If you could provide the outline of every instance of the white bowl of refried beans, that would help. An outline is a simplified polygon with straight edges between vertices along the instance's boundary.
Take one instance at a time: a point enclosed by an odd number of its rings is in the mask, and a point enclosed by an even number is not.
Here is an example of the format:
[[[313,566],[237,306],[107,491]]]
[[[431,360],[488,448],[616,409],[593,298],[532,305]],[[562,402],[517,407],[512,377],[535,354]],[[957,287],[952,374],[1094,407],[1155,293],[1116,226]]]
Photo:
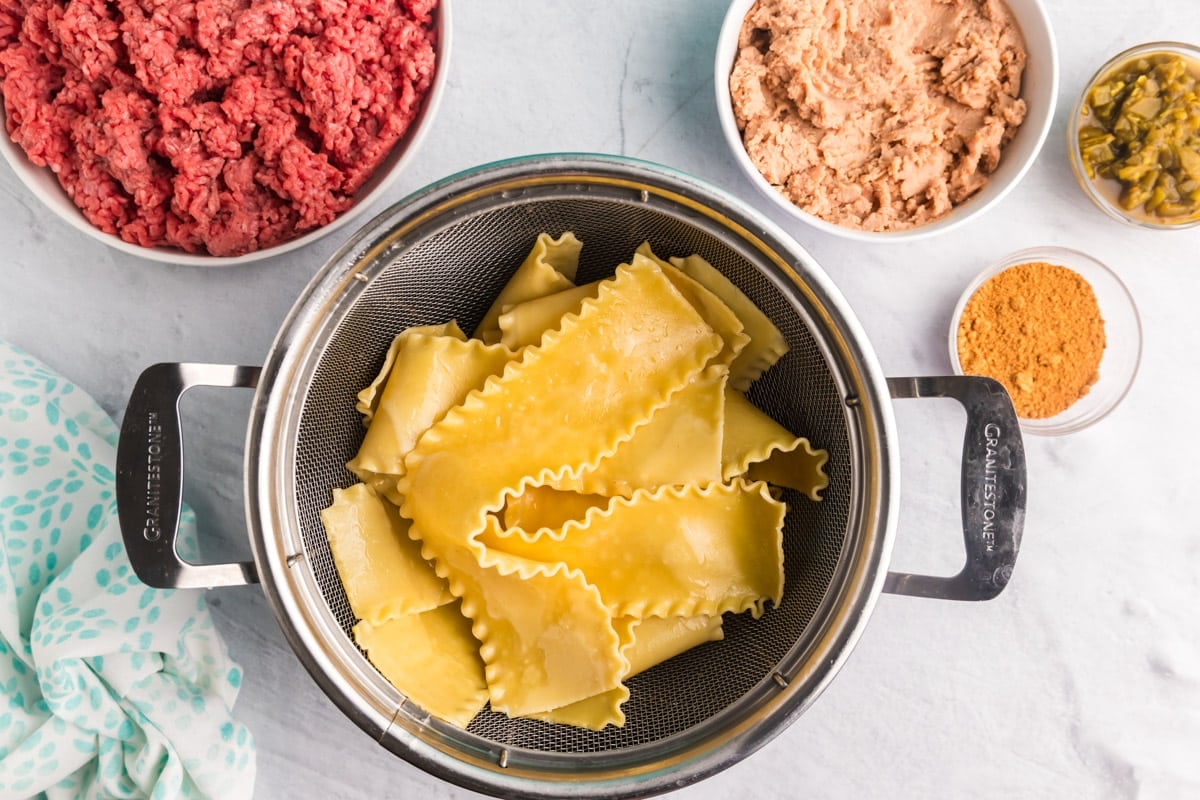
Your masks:
[[[0,135],[0,152],[30,192],[70,225],[117,250],[159,262],[204,266],[234,266],[293,251],[341,227],[383,197],[411,159],[431,123],[445,85],[450,39],[448,0],[280,0],[270,3],[224,0],[164,5],[152,14],[134,0],[87,0],[64,7],[50,0],[30,0],[0,24],[0,89],[6,135]]]
[[[984,212],[1012,190],[1035,160],[1051,125],[1057,92],[1058,68],[1054,39],[1041,0],[733,0],[718,39],[715,72],[716,96],[721,127],[734,157],[751,182],[788,215],[827,233],[863,241],[909,241],[945,232]]]

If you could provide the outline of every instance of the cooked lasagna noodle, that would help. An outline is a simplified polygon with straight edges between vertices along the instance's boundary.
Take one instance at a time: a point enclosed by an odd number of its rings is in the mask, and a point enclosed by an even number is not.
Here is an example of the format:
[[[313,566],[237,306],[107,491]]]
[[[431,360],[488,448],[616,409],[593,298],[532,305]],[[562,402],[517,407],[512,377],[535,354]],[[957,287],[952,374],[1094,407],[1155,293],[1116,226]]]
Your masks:
[[[594,729],[623,724],[628,678],[699,644],[722,638],[722,614],[748,612],[756,617],[781,600],[784,584],[782,530],[786,508],[768,484],[794,489],[815,501],[826,484],[825,453],[782,427],[747,400],[743,392],[788,349],[780,332],[733,284],[699,256],[663,261],[644,245],[608,279],[579,287],[574,283],[581,243],[569,232],[555,239],[543,233],[469,339],[455,323],[403,330],[387,353],[381,375],[358,395],[367,434],[349,467],[363,482],[333,492],[333,502],[322,515],[332,553],[355,616],[354,638],[379,672],[431,715],[464,728],[486,704],[499,713]]]

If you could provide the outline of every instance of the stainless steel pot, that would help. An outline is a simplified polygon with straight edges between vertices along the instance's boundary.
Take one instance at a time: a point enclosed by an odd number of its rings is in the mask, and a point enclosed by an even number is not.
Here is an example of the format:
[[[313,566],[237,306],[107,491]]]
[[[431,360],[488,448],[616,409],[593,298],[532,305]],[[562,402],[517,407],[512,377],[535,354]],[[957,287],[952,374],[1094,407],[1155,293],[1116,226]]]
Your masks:
[[[136,384],[124,421],[117,460],[120,520],[132,565],[148,585],[206,587],[261,582],[288,641],[322,689],[362,728],[390,750],[435,775],[477,790],[508,797],[634,797],[670,790],[714,773],[761,747],[811,704],[849,656],[881,591],[957,600],[981,600],[997,596],[1011,576],[1023,525],[1025,485],[1023,446],[1012,406],[1002,387],[990,379],[965,377],[883,378],[865,335],[836,288],[802,248],[741,202],[693,178],[656,165],[611,157],[558,155],[501,162],[449,178],[412,195],[372,221],[332,257],[293,306],[262,368],[165,363],[148,368]],[[830,483],[820,504],[790,496],[785,531],[786,590],[783,602],[754,623],[738,616],[727,620],[725,641],[705,644],[632,679],[625,727],[592,732],[482,712],[465,732],[429,717],[376,672],[349,636],[354,620],[336,573],[318,515],[334,488],[355,481],[344,466],[362,439],[353,395],[373,377],[393,336],[407,326],[456,319],[471,329],[540,232],[573,230],[585,244],[579,278],[588,281],[608,273],[645,239],[667,256],[700,253],[738,285],[769,315],[791,343],[791,352],[754,385],[750,399],[780,422],[828,450]],[[202,385],[257,387],[247,438],[245,468],[246,510],[254,559],[253,563],[193,565],[181,560],[173,548],[183,482],[178,398],[188,387]],[[900,483],[892,398],[954,397],[967,409],[961,488],[966,564],[957,576],[944,578],[888,572]]]

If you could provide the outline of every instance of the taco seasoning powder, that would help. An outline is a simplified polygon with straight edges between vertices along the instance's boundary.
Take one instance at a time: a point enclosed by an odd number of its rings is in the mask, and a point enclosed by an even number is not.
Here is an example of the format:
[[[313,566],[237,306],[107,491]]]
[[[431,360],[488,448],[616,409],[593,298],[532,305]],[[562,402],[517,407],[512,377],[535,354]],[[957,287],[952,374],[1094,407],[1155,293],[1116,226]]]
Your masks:
[[[1029,262],[1010,267],[987,280],[970,298],[963,309],[957,332],[957,351],[964,374],[986,375],[997,380],[1007,388],[1019,417],[1031,419],[1049,418],[1062,412],[1086,394],[1099,377],[1098,370],[1106,343],[1104,324],[1093,289],[1082,276],[1069,268],[1044,262]]]

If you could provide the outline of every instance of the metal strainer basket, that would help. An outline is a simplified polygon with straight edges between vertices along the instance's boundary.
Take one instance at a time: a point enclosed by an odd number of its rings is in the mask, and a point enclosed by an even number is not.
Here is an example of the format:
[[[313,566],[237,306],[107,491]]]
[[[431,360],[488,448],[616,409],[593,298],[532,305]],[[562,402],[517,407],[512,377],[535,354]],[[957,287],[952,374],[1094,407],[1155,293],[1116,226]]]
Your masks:
[[[957,599],[982,599],[996,595],[1008,580],[1018,545],[1024,506],[1024,462],[1018,428],[1004,389],[984,378],[884,379],[860,328],[836,290],[807,254],[778,230],[731,198],[680,173],[644,163],[599,156],[546,156],[499,163],[447,179],[403,201],[368,224],[327,263],[294,306],[262,368],[159,364],[143,373],[126,414],[118,461],[121,520],[131,561],[144,582],[162,586],[217,586],[261,580],[288,640],[318,683],[354,722],[392,751],[434,774],[471,788],[503,796],[638,797],[685,785],[733,763],[767,742],[811,703],[847,658],[881,590]],[[354,395],[373,378],[394,335],[406,327],[456,319],[465,331],[474,327],[540,232],[573,231],[583,242],[579,281],[606,277],[645,240],[663,257],[698,253],[727,275],[776,323],[792,349],[752,387],[750,398],[777,421],[829,451],[829,486],[818,504],[790,492],[784,533],[786,586],[782,603],[757,620],[727,614],[724,640],[705,644],[633,678],[624,727],[596,732],[483,712],[465,732],[428,716],[377,673],[350,637],[354,622],[318,517],[334,489],[357,480],[345,468],[364,435]],[[898,461],[890,396],[957,396],[969,410],[962,482],[968,563],[960,575],[945,579],[887,573],[897,498]],[[182,391],[195,384],[258,386],[246,447],[246,500],[254,563],[192,566],[174,554],[174,534],[182,482],[177,400]]]

